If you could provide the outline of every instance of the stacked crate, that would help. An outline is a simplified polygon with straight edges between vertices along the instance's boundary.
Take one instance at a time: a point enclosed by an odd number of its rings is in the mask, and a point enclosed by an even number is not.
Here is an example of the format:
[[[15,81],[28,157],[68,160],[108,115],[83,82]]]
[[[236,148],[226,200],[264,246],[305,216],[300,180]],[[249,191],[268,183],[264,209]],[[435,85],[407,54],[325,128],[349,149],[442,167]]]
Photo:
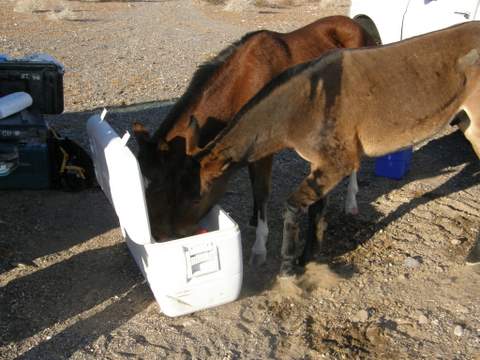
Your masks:
[[[48,125],[44,117],[45,114],[60,114],[63,110],[63,66],[48,56],[38,56],[17,60],[12,60],[5,56],[0,56],[0,100],[4,106],[10,110],[14,108],[18,110],[13,113],[0,111],[0,189],[41,189],[50,188],[52,184],[52,152],[50,148]],[[21,106],[15,107],[14,101],[18,99],[13,94],[31,97],[31,102]]]

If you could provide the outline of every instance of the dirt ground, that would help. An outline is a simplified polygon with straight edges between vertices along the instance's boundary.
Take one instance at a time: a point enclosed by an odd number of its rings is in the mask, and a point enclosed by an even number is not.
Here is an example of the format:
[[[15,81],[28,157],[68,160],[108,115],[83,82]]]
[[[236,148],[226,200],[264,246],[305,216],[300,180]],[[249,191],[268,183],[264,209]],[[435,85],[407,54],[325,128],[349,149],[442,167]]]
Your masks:
[[[246,225],[251,213],[251,197],[247,173],[243,170],[233,180],[221,204],[241,226],[243,240],[244,280],[240,299],[230,304],[174,319],[163,315],[124,244],[114,211],[99,188],[77,193],[54,191],[0,191],[0,359],[150,359],[154,358],[183,359],[480,359],[480,268],[465,265],[464,259],[479,237],[480,203],[480,165],[468,143],[452,128],[428,143],[416,146],[410,171],[401,182],[374,176],[374,160],[366,159],[360,172],[359,217],[344,216],[343,205],[346,186],[344,182],[331,194],[326,245],[318,261],[309,265],[304,275],[296,281],[276,281],[279,264],[283,202],[307,170],[305,163],[290,151],[276,156],[270,210],[269,262],[258,270],[247,266],[255,231]],[[143,121],[154,130],[175,98],[182,94],[196,66],[247,32],[263,27],[284,31],[296,28],[321,16],[348,12],[348,3],[325,1],[270,7],[247,7],[228,12],[221,6],[184,0],[115,2],[67,1],[58,4],[0,0],[0,52],[16,56],[34,52],[49,52],[65,64],[65,114],[48,119],[59,131],[86,146],[85,120],[104,105],[111,109],[108,120],[123,133],[135,118]]]

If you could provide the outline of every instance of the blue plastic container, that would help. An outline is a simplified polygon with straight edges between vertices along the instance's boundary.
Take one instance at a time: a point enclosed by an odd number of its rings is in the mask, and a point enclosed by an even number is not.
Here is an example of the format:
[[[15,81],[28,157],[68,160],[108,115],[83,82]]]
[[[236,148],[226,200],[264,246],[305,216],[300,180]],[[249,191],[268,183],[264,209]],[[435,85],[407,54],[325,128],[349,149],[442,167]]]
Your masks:
[[[376,158],[375,165],[375,175],[378,176],[385,177],[398,180],[402,179],[409,169],[413,151],[412,148],[409,148],[404,150],[393,153],[380,157]]]

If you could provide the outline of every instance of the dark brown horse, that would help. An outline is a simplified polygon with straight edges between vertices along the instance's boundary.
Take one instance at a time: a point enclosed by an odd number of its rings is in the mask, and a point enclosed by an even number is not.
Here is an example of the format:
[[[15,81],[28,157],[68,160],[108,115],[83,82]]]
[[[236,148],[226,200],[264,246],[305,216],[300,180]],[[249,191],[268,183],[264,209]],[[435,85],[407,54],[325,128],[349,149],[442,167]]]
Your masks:
[[[286,202],[282,251],[282,273],[289,273],[299,253],[299,217],[312,204],[324,198],[345,176],[358,169],[362,156],[379,156],[413,145],[430,138],[450,124],[458,124],[480,158],[480,22],[470,22],[443,30],[382,47],[335,51],[309,63],[299,65],[283,73],[266,86],[244,106],[221,133],[177,172],[175,182],[170,183],[170,191],[176,194],[176,206],[163,209],[174,216],[176,226],[192,227],[203,216],[206,210],[217,200],[229,177],[239,166],[262,159],[286,148],[292,148],[311,165],[311,172]],[[455,118],[463,110],[467,117]]]
[[[297,30],[286,34],[264,30],[247,34],[239,41],[225,49],[211,61],[200,66],[196,72],[186,92],[177,102],[152,138],[141,124],[134,124],[134,130],[139,146],[138,157],[142,172],[146,179],[146,196],[153,236],[159,240],[171,236],[179,236],[188,234],[171,227],[175,220],[163,210],[172,206],[175,201],[175,195],[166,191],[164,184],[169,182],[168,176],[176,171],[183,162],[188,162],[188,156],[213,139],[242,106],[256,94],[264,85],[287,68],[316,58],[329,50],[337,48],[355,48],[374,44],[374,42],[357,23],[347,17],[335,16],[321,19]],[[266,204],[269,194],[272,163],[272,156],[267,156],[248,165],[253,190],[254,212],[251,223],[257,225],[257,238],[252,250],[252,260],[257,263],[265,262],[266,255],[266,243],[268,234]]]

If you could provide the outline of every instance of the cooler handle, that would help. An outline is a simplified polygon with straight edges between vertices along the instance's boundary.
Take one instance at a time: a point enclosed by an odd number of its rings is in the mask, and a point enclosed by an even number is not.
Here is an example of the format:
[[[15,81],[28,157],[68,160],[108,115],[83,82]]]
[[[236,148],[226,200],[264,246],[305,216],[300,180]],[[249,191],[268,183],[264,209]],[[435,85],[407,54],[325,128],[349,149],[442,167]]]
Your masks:
[[[202,244],[186,247],[184,247],[187,271],[187,280],[189,280],[219,271],[220,267],[218,252],[218,249],[214,242],[207,242]]]

